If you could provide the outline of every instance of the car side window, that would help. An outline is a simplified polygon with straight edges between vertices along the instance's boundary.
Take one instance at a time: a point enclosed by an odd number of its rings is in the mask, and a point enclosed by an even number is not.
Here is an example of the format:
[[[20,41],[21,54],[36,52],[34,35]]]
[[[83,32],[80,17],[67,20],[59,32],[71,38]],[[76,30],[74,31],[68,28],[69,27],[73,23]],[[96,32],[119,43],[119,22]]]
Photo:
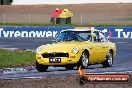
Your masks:
[[[100,32],[99,33],[99,37],[101,41],[102,42],[106,42],[107,40],[104,34]]]
[[[92,41],[92,37],[90,33],[87,37],[87,41]]]
[[[99,32],[97,31],[92,32],[95,34],[93,34],[94,40],[94,42],[98,43],[96,42],[101,42],[100,38],[99,37]]]
[[[92,33],[78,33],[78,37],[80,41],[81,40],[92,41],[91,34]]]
[[[55,40],[58,40],[59,41],[57,42],[62,41],[65,39],[65,33],[61,33],[57,35],[57,37],[57,39]],[[60,37],[58,37],[58,36],[62,36]]]

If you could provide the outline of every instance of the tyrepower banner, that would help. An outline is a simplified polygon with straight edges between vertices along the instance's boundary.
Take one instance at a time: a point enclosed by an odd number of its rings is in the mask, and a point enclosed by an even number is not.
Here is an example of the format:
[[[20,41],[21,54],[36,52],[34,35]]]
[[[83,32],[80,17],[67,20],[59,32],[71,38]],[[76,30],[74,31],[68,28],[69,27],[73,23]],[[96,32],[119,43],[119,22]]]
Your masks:
[[[47,38],[52,37],[50,38],[54,37],[53,38],[57,35],[56,34],[63,30],[70,29],[75,29],[72,27],[1,27],[0,30],[0,38],[9,38],[7,37],[13,38],[18,37],[23,38],[27,38],[42,37]],[[115,27],[109,27],[105,28],[101,27],[94,27],[94,29],[100,30],[104,32],[106,35],[107,36],[111,37],[112,38],[132,38],[132,27],[125,27],[121,28]]]
[[[96,27],[95,29],[101,30],[102,31],[108,36],[111,38],[132,38],[132,27],[116,28],[114,27],[102,28],[104,27]]]
[[[68,27],[66,28],[58,28],[50,27],[52,28],[44,27],[2,27],[4,28],[0,28],[0,37],[4,37],[5,38],[10,37],[14,38],[15,37],[19,37],[24,38],[24,37],[28,38],[37,37],[45,37],[46,38],[51,37],[55,37],[57,33],[61,31],[61,30],[70,29]]]

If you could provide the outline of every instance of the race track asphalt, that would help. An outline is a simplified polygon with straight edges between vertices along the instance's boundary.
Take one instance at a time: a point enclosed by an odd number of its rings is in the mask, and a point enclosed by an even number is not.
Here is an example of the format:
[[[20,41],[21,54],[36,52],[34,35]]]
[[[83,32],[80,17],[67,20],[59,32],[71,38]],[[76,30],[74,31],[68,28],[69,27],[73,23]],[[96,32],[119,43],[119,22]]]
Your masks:
[[[113,67],[105,68],[102,67],[102,65],[95,65],[89,66],[86,70],[85,68],[87,74],[88,73],[101,73],[118,72],[132,72],[132,39],[118,39],[114,38],[116,39],[110,39],[110,41],[115,42],[117,47],[117,55],[114,61]],[[43,44],[52,43],[52,39],[38,38],[29,38],[31,39],[27,38],[0,38],[0,48],[12,48],[29,49],[34,50],[39,46]],[[59,75],[71,75],[78,74],[78,70],[75,68],[74,70],[66,71],[65,68],[61,67],[49,67],[48,72],[39,72],[36,70],[29,71],[25,72],[19,72],[4,74],[0,74],[0,79],[6,79],[23,78],[27,78],[48,76]]]

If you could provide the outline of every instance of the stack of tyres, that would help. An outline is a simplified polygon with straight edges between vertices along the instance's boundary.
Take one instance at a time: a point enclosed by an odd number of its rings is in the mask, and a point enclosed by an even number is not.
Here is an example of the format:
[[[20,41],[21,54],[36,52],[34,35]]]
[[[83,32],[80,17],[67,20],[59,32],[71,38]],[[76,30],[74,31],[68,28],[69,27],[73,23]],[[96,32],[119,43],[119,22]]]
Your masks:
[[[60,20],[60,23],[65,24],[71,24],[71,18],[73,15],[73,13],[67,9],[66,10],[65,8],[59,16]]]
[[[60,18],[60,23],[63,24],[71,24],[71,17],[67,17],[69,18]]]
[[[59,24],[60,22],[60,20],[59,15],[60,15],[62,11],[58,8],[56,8],[56,9],[53,13],[51,18],[50,23],[55,24]]]
[[[60,18],[51,18],[50,23],[55,24],[59,24],[60,22]]]
[[[56,8],[56,9],[53,13],[51,18],[50,23],[55,24],[60,24],[58,23],[65,24],[71,24],[71,18],[73,15],[73,13],[67,9],[65,9],[62,11],[58,8]]]
[[[66,20],[66,24],[71,24],[71,17],[68,17]]]

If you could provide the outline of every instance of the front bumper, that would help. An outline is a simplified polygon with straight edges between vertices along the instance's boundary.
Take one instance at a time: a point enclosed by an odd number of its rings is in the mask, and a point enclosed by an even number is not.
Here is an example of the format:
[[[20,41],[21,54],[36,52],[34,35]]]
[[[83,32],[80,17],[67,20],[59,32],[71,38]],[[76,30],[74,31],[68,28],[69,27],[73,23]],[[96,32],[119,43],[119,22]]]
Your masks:
[[[39,64],[52,66],[55,65],[61,65],[74,64],[78,62],[81,56],[81,53],[78,52],[77,54],[72,54],[70,55],[69,53],[69,57],[58,57],[61,58],[61,62],[59,63],[50,63],[49,58],[42,58],[44,57],[40,54],[36,54],[36,59]]]

